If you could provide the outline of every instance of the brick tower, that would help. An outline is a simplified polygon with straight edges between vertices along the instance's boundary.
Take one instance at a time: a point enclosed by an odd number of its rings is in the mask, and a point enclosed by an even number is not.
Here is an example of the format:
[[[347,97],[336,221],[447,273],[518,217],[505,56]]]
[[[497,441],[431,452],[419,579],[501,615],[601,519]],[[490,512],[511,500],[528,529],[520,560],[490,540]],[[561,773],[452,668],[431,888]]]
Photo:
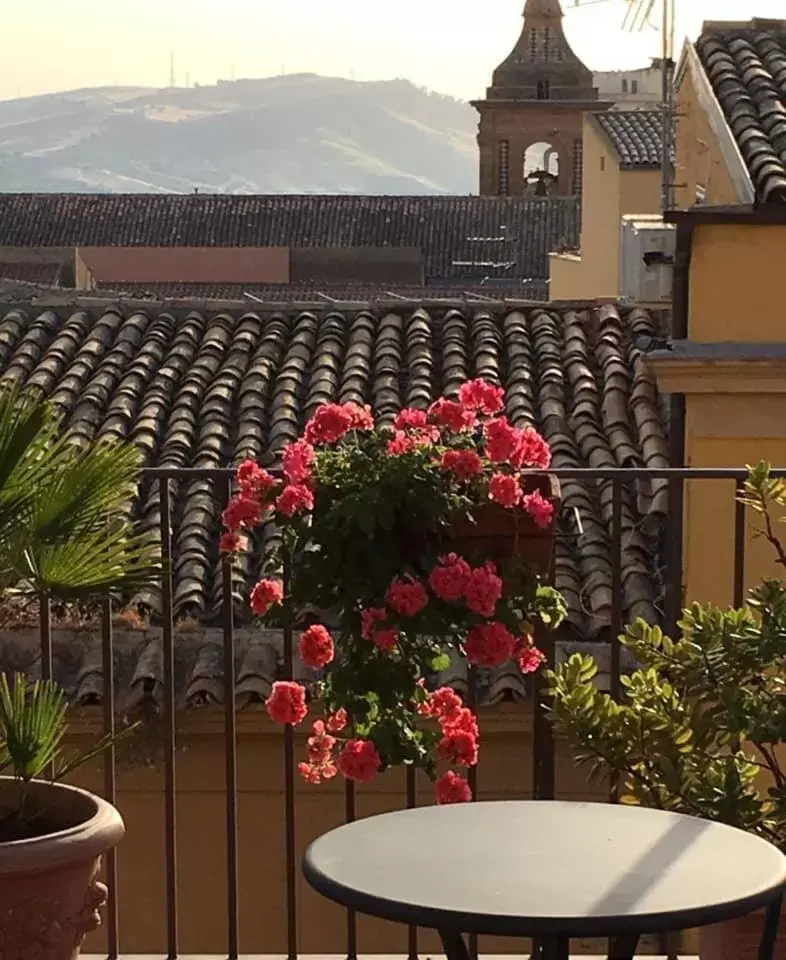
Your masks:
[[[611,105],[599,101],[591,72],[573,52],[564,34],[559,0],[526,0],[521,34],[509,56],[497,67],[484,99],[472,103],[480,115],[478,142],[480,158],[480,195],[522,196],[528,193],[562,195],[579,194],[581,187],[582,119],[584,111],[604,109]],[[541,155],[526,151],[534,144],[549,146]]]

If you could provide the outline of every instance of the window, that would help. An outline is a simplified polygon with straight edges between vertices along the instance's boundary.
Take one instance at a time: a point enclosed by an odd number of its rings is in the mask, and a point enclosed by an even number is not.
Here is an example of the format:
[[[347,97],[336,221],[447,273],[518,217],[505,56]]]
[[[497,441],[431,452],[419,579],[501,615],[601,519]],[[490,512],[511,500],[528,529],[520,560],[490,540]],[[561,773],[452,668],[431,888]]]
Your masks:
[[[509,193],[509,140],[500,140],[498,146],[498,195],[506,197]]]
[[[605,157],[606,156],[601,156],[600,159],[600,168],[601,172],[605,171],[606,166]]]
[[[537,28],[530,29],[528,38],[529,44],[529,50],[530,60],[534,61],[537,60],[538,46],[538,39]]]
[[[548,61],[550,57],[551,28],[545,27],[543,34],[543,60]]]
[[[631,91],[634,95],[638,93],[638,80],[632,80],[631,83]]]
[[[627,78],[623,78],[621,82],[622,87],[621,87],[623,95],[628,93],[628,82]]]
[[[537,100],[548,100],[550,97],[550,82],[547,80],[541,80],[537,82]]]

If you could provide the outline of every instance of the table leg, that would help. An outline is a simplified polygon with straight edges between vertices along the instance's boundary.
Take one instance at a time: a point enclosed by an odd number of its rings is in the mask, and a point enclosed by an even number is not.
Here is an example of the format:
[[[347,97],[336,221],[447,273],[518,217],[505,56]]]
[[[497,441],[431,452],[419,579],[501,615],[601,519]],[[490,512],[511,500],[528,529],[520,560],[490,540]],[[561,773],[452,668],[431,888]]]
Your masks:
[[[540,960],[569,960],[570,952],[570,938],[553,936],[538,938]]]
[[[766,910],[762,934],[759,947],[758,960],[772,960],[776,943],[779,923],[782,906],[783,896],[779,896],[776,900],[772,901],[768,906]]]
[[[625,936],[617,936],[609,938],[608,960],[633,960],[639,939],[639,935],[627,935]]]
[[[447,960],[469,960],[469,952],[467,946],[461,933],[450,930],[440,930],[439,935],[444,948]]]

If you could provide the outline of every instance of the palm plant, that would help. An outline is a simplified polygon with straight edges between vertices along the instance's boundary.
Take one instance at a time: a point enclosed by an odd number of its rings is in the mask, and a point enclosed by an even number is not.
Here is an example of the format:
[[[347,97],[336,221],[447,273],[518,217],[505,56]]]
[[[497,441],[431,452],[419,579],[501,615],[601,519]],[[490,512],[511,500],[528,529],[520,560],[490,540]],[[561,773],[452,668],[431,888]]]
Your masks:
[[[64,601],[87,600],[100,594],[118,593],[150,581],[161,567],[157,543],[133,529],[128,509],[137,489],[139,462],[137,452],[129,445],[111,442],[83,445],[64,428],[55,408],[40,396],[20,391],[16,386],[0,387],[0,603],[15,600]],[[27,801],[30,781],[44,774],[56,781],[105,749],[114,738],[104,737],[86,751],[67,761],[61,758],[66,728],[67,699],[62,689],[50,680],[29,685],[20,674],[10,682],[5,674],[0,675],[0,773],[9,771],[18,794],[0,820],[0,840],[34,835],[43,828],[42,812]]]
[[[129,506],[137,487],[139,460],[137,451],[130,445],[106,441],[87,446],[78,444],[71,433],[62,430],[62,422],[54,407],[43,399],[12,386],[0,389],[0,602],[14,596],[36,596],[46,599],[76,600],[146,582],[156,573],[158,562],[156,547],[149,537],[136,533],[129,520]]]

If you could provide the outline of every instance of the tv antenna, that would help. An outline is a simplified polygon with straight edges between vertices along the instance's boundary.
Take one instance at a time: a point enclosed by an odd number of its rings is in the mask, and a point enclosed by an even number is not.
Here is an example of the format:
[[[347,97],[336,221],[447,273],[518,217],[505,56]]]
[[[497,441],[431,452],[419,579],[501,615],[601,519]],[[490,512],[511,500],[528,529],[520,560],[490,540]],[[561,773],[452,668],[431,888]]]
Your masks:
[[[651,21],[657,7],[661,4],[661,64],[662,162],[661,191],[662,207],[664,211],[674,208],[675,173],[674,158],[675,133],[674,60],[676,0],[628,0],[628,7],[623,23],[623,28],[632,31],[640,31],[648,27],[659,28]]]
[[[663,117],[661,198],[663,210],[673,209],[674,203],[675,178],[674,159],[675,127],[674,70],[675,22],[676,0],[625,0],[626,9],[621,28],[630,32],[640,32],[647,28],[661,31],[661,109]],[[571,8],[582,8],[611,0],[570,0]],[[660,5],[662,18],[659,24],[653,22],[653,16]]]

